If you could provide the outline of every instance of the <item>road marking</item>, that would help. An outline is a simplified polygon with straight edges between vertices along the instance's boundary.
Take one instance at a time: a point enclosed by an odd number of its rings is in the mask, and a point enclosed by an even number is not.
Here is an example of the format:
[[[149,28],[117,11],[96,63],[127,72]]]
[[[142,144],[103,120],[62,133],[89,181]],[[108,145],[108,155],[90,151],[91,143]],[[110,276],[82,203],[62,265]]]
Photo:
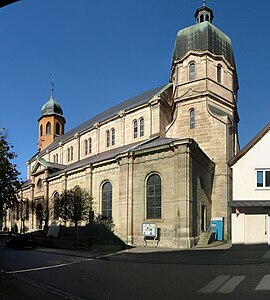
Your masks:
[[[5,272],[8,274],[24,273],[29,272],[44,270],[49,269],[57,268],[66,266],[82,262],[80,261],[76,262],[66,263],[49,266],[46,266],[42,267],[27,269],[11,271]],[[89,261],[94,259],[91,258],[89,259],[83,260],[85,261]]]
[[[258,284],[255,289],[255,291],[270,290],[270,275],[268,274],[264,276]]]
[[[266,252],[263,257],[264,258],[270,258],[270,250],[266,251]]]
[[[217,292],[220,293],[228,294],[232,292],[233,292],[234,289],[244,280],[246,276],[233,276],[233,277],[229,279],[226,283],[219,288]]]
[[[210,294],[217,290],[222,285],[230,278],[230,275],[220,275],[218,276],[201,289],[200,288],[199,293],[208,294]]]

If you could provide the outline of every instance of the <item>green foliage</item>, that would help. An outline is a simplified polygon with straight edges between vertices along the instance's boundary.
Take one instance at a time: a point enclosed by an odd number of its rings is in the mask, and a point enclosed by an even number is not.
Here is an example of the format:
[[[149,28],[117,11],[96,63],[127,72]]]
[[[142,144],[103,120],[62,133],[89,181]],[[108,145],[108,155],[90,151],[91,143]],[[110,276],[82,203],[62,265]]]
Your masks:
[[[112,218],[109,218],[100,214],[97,214],[95,218],[94,222],[98,224],[102,224],[108,229],[113,232],[114,232],[115,226],[114,222]]]
[[[11,162],[17,155],[12,151],[13,146],[8,143],[7,138],[8,135],[5,129],[0,129],[0,216],[2,216],[5,209],[13,206],[17,202],[16,194],[18,190],[21,186],[21,182],[19,179],[20,172],[17,172],[16,165]]]
[[[92,199],[88,192],[85,190],[80,188],[80,187],[76,187],[78,188],[63,191],[60,195],[58,203],[58,213],[59,217],[63,219],[65,221],[70,221],[76,223],[80,221],[87,220],[88,220],[89,216],[89,212],[91,208],[92,204]]]

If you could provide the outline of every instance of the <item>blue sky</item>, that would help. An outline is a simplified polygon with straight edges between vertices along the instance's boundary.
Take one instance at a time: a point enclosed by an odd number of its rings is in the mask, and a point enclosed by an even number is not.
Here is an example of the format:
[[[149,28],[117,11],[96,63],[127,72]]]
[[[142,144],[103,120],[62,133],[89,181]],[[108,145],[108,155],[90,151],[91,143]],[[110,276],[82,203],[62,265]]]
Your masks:
[[[16,162],[23,178],[26,178],[26,161],[36,153],[37,148],[38,122],[41,106],[50,98],[51,78],[55,83],[55,99],[61,103],[66,121],[66,131],[110,107],[140,93],[169,82],[170,62],[176,35],[179,30],[194,24],[195,9],[203,4],[201,0],[43,0],[22,0],[0,10],[0,97],[1,101],[0,118],[0,126],[9,129],[9,140],[18,156]],[[207,5],[213,9],[215,17],[212,23],[232,39],[239,80],[239,112],[240,116],[239,131],[241,149],[269,122],[270,98],[268,91],[270,83],[270,62],[269,21],[270,1],[264,0],[260,1],[208,0]]]

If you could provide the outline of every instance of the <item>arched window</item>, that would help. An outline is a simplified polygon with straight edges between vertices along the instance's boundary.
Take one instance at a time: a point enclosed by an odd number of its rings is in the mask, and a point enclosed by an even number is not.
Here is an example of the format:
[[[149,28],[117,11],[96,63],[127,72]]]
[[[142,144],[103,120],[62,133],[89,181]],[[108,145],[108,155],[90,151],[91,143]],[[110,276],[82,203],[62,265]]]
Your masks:
[[[102,187],[102,216],[107,217],[105,218],[111,219],[112,217],[112,186],[110,182],[105,182]]]
[[[56,122],[56,127],[55,131],[56,135],[60,135],[60,126],[59,122]]]
[[[189,66],[189,81],[195,80],[195,63],[191,63]]]
[[[43,127],[41,123],[40,128],[40,138],[43,134]]]
[[[41,189],[42,185],[42,181],[40,177],[37,182],[37,185],[38,189]]]
[[[137,120],[134,120],[133,123],[133,128],[134,138],[137,138],[138,136],[138,124]]]
[[[51,124],[49,121],[46,125],[46,134],[51,134]]]
[[[110,133],[108,129],[106,132],[106,146],[109,147],[110,145]]]
[[[73,146],[71,146],[70,149],[70,159],[72,162],[73,158]]]
[[[142,117],[139,122],[140,126],[140,137],[144,136],[144,120]]]
[[[58,163],[58,154],[56,154],[56,163]]]
[[[153,174],[148,177],[146,187],[147,208],[147,219],[160,219],[161,217],[161,179],[159,175],[157,174]]]
[[[190,111],[190,129],[194,129],[195,127],[195,111],[196,110],[192,109]]]
[[[67,151],[67,160],[69,163],[70,159],[70,148],[68,148]]]
[[[209,15],[207,13],[206,17],[206,21],[209,21]]]
[[[25,202],[25,219],[28,220],[29,220],[30,207],[30,203],[28,197]]]
[[[54,197],[53,195],[54,201],[54,219],[58,219],[59,217],[59,207],[60,209],[59,205],[60,205],[59,197],[60,199],[59,194],[58,192],[55,192]]]
[[[113,129],[115,128],[111,129],[111,135],[112,143],[111,141],[112,145],[115,145],[115,129]]]
[[[88,148],[90,154],[91,152],[92,154],[92,139],[90,138],[89,137],[88,142],[89,150]]]
[[[84,150],[86,156],[88,153],[88,142],[86,139],[84,142],[84,148],[85,152]]]
[[[200,17],[200,22],[204,22],[204,16],[203,13]]]
[[[219,64],[217,67],[217,82],[220,83],[221,83],[222,69],[221,65]]]

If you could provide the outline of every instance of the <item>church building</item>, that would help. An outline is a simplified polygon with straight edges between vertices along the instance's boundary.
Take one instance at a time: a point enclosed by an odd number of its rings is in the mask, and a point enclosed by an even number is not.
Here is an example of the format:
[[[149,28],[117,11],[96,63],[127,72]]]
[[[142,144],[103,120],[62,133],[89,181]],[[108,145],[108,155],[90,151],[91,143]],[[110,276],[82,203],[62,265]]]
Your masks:
[[[28,162],[28,181],[24,183],[19,196],[29,204],[29,214],[25,224],[30,231],[42,228],[45,221],[44,216],[49,216],[48,224],[60,221],[52,209],[63,190],[79,187],[87,190],[92,197],[94,213],[113,219],[116,236],[129,245],[142,245],[143,237],[142,224],[155,224],[159,230],[160,238],[159,247],[188,248],[196,245],[201,234],[209,228],[211,218],[218,217],[223,218],[224,239],[230,239],[230,219],[231,211],[228,204],[232,199],[232,177],[228,161],[239,152],[238,133],[238,124],[239,120],[237,108],[238,81],[232,46],[230,38],[213,25],[213,10],[204,5],[195,12],[195,24],[179,31],[176,37],[170,68],[170,78],[169,82],[127,100],[95,116],[69,131],[65,133],[65,119],[61,105],[57,102],[52,91],[50,99],[43,105],[38,122],[38,151]]]

